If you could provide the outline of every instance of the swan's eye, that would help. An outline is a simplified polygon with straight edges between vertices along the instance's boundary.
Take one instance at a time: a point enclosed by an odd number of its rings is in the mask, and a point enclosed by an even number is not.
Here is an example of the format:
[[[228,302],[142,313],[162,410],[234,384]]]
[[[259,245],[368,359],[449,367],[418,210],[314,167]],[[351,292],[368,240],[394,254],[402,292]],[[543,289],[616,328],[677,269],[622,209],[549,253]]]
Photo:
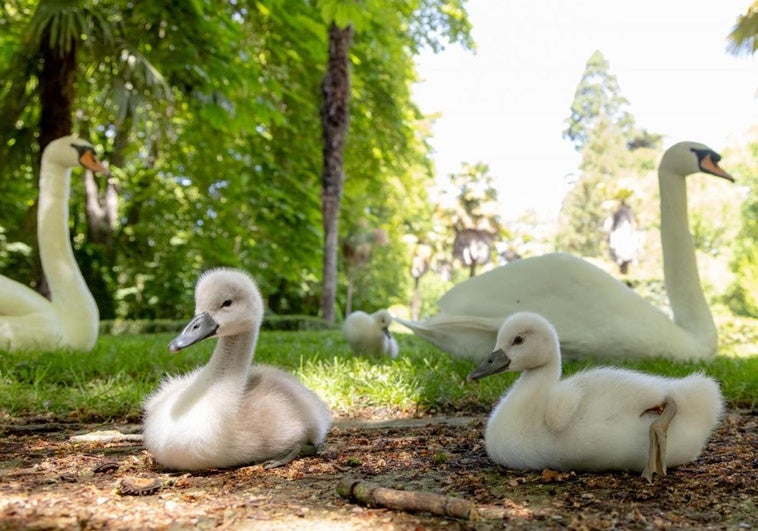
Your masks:
[[[232,305],[232,300],[230,299],[228,299],[224,301],[221,306],[222,308],[224,307],[228,307]]]
[[[520,345],[524,343],[524,338],[522,335],[518,335],[514,337],[512,344],[515,345]]]

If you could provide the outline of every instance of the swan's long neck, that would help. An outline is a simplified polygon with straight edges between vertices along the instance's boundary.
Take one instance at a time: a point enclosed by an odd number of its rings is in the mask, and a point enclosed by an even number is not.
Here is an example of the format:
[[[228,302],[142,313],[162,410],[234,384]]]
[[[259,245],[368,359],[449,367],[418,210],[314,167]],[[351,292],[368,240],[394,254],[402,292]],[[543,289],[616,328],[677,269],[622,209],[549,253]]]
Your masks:
[[[224,382],[233,387],[242,391],[247,382],[249,370],[252,361],[257,339],[257,330],[249,333],[220,337],[211,358],[202,370],[214,381],[214,385]]]
[[[709,308],[702,291],[698,271],[694,244],[688,224],[687,191],[685,177],[662,169],[659,172],[659,180],[661,207],[661,239],[663,255],[665,287],[673,313],[675,323],[684,329],[697,339],[699,343],[715,349],[717,342],[717,331]]]
[[[555,384],[561,379],[562,369],[560,358],[556,356],[557,357],[540,366],[523,372],[514,385],[518,385],[522,390],[526,389],[538,396],[544,395],[544,389]]]
[[[172,408],[172,415],[181,416],[188,412],[199,403],[204,403],[216,405],[224,405],[225,409],[216,412],[218,416],[214,421],[221,421],[224,417],[235,416],[236,410],[232,407],[227,405],[239,404],[242,399],[247,384],[250,365],[253,357],[257,336],[257,331],[233,336],[224,336],[220,337],[209,362],[200,369],[190,385],[181,392]]]
[[[68,206],[70,191],[71,169],[43,159],[40,176],[40,192],[38,208],[38,240],[41,264],[50,289],[52,304],[58,312],[62,321],[68,323],[63,329],[73,331],[73,335],[81,338],[81,345],[71,344],[81,348],[91,348],[97,336],[97,323],[99,316],[97,305],[86,284],[76,263],[70,243]]]

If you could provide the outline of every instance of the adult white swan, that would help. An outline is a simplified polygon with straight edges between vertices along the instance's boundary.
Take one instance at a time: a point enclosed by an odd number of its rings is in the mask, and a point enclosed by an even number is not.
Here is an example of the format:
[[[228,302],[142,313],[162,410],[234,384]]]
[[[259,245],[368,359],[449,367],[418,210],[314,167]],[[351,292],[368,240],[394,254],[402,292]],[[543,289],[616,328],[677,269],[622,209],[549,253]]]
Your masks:
[[[676,359],[707,359],[714,356],[717,348],[717,331],[700,285],[693,240],[688,228],[686,176],[699,171],[734,181],[732,177],[717,165],[721,157],[705,145],[693,142],[681,142],[669,148],[663,156],[658,168],[661,205],[661,240],[663,255],[665,285],[674,317],[673,321],[622,283],[588,262],[566,253],[555,253],[513,262],[458,284],[441,298],[437,315],[423,321],[396,320],[441,349],[453,355],[481,361],[487,357],[503,320],[512,313],[526,311],[539,313],[552,322],[558,332],[564,357],[595,356],[609,358],[632,358],[661,356]]]
[[[68,222],[71,169],[81,164],[88,169],[110,175],[109,171],[100,163],[91,144],[74,136],[66,136],[50,142],[43,152],[40,171],[37,234],[41,264],[50,289],[51,300],[47,299],[27,286],[0,275],[0,349],[20,350],[69,348],[86,351],[91,349],[97,340],[99,321],[98,308],[80,272],[71,249]]]

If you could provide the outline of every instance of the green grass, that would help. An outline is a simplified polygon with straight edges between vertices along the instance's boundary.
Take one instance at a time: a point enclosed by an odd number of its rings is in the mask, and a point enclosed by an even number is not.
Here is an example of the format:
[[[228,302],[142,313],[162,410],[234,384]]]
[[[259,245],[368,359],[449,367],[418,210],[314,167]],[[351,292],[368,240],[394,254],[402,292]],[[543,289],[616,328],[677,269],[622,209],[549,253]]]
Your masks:
[[[397,334],[402,353],[397,360],[375,360],[352,355],[339,331],[266,331],[262,332],[256,355],[257,362],[278,366],[295,373],[330,404],[335,413],[346,416],[366,414],[385,415],[442,413],[486,413],[518,375],[510,373],[484,379],[472,384],[465,381],[466,374],[474,367],[473,362],[453,359],[413,335]],[[102,336],[91,353],[49,352],[13,353],[0,352],[0,419],[27,417],[72,421],[140,421],[141,403],[165,375],[186,372],[206,362],[216,342],[207,341],[177,354],[168,353],[167,345],[174,334]],[[731,406],[755,407],[758,396],[758,356],[735,356],[739,345],[727,345],[712,362],[675,362],[659,359],[630,361],[619,365],[639,370],[673,376],[681,376],[700,369],[720,381],[725,397]],[[592,361],[566,362],[563,373],[568,374],[598,364]]]

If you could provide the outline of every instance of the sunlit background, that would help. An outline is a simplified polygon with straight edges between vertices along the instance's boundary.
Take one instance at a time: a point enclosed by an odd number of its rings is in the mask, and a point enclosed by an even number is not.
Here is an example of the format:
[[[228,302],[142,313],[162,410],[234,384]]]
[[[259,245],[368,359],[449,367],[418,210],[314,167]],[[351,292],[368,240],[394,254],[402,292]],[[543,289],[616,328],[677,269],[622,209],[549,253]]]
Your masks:
[[[415,87],[415,99],[425,114],[438,114],[433,126],[434,157],[439,177],[460,171],[462,162],[489,164],[491,175],[497,178],[503,219],[513,219],[525,210],[535,210],[545,221],[555,219],[567,187],[567,177],[576,172],[580,158],[569,141],[562,138],[575,91],[590,56],[597,49],[606,57],[638,126],[664,136],[664,147],[681,140],[699,140],[720,151],[729,144],[739,144],[749,126],[758,122],[758,65],[754,56],[735,57],[727,51],[727,37],[738,17],[749,7],[749,0],[727,0],[716,3],[704,0],[640,1],[631,3],[605,0],[505,2],[493,0],[471,0],[467,5],[477,47],[475,54],[453,45],[436,55],[427,50],[418,60],[419,82]]]

